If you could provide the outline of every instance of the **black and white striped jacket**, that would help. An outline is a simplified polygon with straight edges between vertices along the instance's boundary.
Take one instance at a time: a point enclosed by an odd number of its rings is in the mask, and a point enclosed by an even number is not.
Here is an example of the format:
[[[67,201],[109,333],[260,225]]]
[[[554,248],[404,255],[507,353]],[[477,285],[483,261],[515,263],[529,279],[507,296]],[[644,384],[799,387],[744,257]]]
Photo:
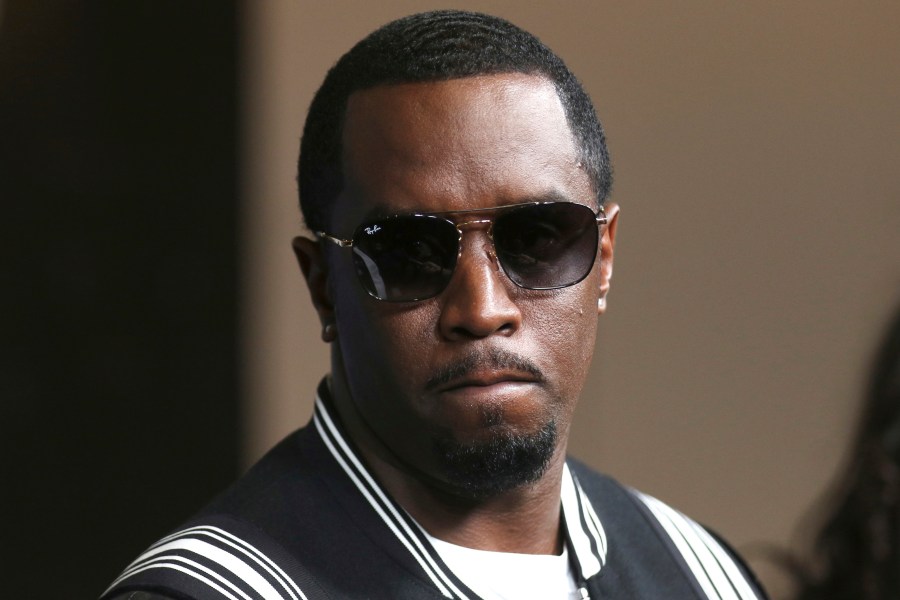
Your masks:
[[[335,420],[321,385],[312,423],[285,439],[232,487],[181,528],[157,542],[131,563],[103,594],[102,600],[137,599],[255,600],[386,599],[475,599],[479,598],[441,560],[417,524],[376,482]],[[656,499],[627,488],[571,459],[564,474],[561,502],[569,551],[585,598],[749,600],[766,597],[741,561],[710,532]]]

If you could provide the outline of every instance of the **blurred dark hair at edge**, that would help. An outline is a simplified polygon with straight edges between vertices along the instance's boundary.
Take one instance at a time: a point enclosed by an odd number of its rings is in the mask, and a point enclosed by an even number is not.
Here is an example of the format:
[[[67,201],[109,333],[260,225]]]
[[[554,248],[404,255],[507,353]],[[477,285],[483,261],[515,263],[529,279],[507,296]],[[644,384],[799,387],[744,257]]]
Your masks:
[[[900,306],[897,307],[886,335],[876,354],[857,429],[847,464],[817,512],[819,528],[813,536],[810,557],[803,557],[777,550],[769,555],[787,571],[795,586],[793,600],[900,600]]]

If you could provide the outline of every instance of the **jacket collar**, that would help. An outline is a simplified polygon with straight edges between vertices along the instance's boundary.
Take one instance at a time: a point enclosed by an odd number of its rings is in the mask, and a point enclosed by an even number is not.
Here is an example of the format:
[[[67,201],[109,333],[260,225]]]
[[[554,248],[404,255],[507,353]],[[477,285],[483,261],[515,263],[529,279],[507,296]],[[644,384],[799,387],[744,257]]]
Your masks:
[[[343,430],[332,408],[327,382],[323,380],[318,389],[313,420],[314,426],[325,446],[358,491],[392,533],[406,549],[427,577],[444,597],[462,599],[477,598],[443,562],[426,537],[422,529],[379,484]],[[607,537],[602,524],[583,489],[566,464],[563,473],[561,492],[561,505],[567,544],[576,566],[576,572],[585,581],[598,574],[606,562],[607,552]]]

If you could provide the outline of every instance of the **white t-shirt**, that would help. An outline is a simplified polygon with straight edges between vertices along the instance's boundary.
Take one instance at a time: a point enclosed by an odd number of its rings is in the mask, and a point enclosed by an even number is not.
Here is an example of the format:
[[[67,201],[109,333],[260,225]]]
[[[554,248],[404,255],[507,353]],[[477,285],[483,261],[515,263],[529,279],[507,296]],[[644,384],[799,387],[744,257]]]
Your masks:
[[[473,591],[486,600],[577,600],[581,598],[565,545],[561,555],[540,555],[487,551],[468,548],[449,543],[435,538],[424,533],[443,560],[458,577]]]

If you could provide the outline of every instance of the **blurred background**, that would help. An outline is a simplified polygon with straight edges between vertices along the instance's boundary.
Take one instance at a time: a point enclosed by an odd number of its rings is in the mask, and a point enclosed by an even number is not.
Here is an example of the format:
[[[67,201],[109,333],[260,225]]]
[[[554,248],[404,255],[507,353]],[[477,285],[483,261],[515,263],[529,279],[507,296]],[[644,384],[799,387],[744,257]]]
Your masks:
[[[4,595],[18,598],[95,597],[138,551],[195,511],[282,436],[309,420],[315,384],[327,370],[326,349],[288,242],[301,228],[293,176],[305,109],[329,66],[358,39],[391,18],[445,4],[411,0],[307,2],[284,0],[193,2],[101,2],[0,0],[0,337],[0,407],[5,545]],[[844,460],[875,346],[900,297],[900,4],[884,2],[566,2],[543,4],[496,0],[454,4],[506,17],[541,37],[582,79],[606,128],[617,175],[613,197],[622,207],[612,292],[571,445],[571,453],[697,518],[755,557],[760,543],[802,548],[809,517]]]

